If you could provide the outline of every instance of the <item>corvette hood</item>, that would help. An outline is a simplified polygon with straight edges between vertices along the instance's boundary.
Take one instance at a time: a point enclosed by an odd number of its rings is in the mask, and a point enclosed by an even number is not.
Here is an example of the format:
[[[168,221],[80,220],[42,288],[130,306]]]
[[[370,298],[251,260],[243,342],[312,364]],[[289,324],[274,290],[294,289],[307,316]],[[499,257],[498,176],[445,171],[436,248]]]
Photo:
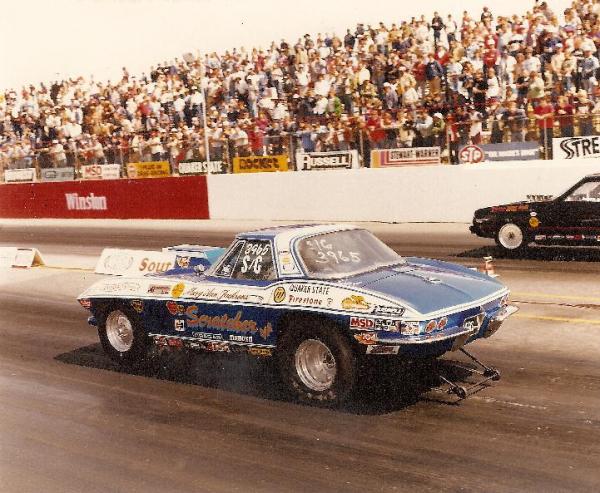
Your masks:
[[[488,276],[458,265],[439,261],[413,258],[407,260],[407,264],[390,267],[353,277],[351,283],[359,288],[394,298],[399,302],[412,308],[421,314],[425,314],[475,302],[482,299],[488,298],[495,294],[502,295],[506,288],[502,283]]]

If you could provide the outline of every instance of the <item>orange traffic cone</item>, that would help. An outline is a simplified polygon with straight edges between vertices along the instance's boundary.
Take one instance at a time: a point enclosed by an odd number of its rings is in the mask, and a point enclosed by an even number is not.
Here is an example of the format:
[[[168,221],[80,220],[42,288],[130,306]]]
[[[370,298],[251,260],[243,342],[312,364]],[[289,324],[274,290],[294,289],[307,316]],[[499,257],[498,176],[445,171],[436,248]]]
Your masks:
[[[493,263],[493,257],[489,256],[485,256],[487,257],[483,257],[484,262],[482,272],[487,274],[487,275],[491,277],[495,277],[499,276],[495,273],[495,271]]]

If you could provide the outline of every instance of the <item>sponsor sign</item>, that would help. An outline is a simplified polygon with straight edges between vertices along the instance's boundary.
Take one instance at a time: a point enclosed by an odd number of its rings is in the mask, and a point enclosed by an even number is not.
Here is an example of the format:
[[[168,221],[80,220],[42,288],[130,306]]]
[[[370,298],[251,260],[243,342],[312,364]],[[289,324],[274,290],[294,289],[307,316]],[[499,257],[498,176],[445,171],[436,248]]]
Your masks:
[[[316,170],[337,169],[344,168],[348,169],[353,168],[358,168],[360,164],[358,150],[350,150],[348,151],[332,151],[326,152],[296,153],[296,165],[298,170]]]
[[[121,174],[121,165],[117,164],[108,164],[100,165],[96,164],[94,165],[84,165],[80,167],[81,174],[83,179],[119,179]]]
[[[0,187],[0,217],[6,218],[119,219],[205,219],[209,218],[207,182],[207,176],[182,176],[175,180],[170,177],[145,180],[90,180],[36,183],[13,183],[5,187]]]
[[[481,162],[496,161],[513,161],[534,160],[539,159],[539,144],[536,142],[513,142],[509,143],[486,144],[478,145],[469,145],[462,147],[459,151],[459,162],[465,164],[472,164]]]
[[[140,276],[150,273],[162,273],[174,267],[176,254],[173,252],[166,252],[135,250],[126,250],[108,248],[104,249],[96,266],[95,272],[101,274],[117,275]]]
[[[441,149],[439,146],[436,147],[401,148],[397,149],[371,150],[371,167],[377,168],[380,167],[390,167],[410,165],[433,164],[441,164]]]
[[[44,261],[41,256],[40,252],[35,248],[0,247],[0,268],[18,267],[25,268],[33,267],[45,265]]]
[[[5,182],[9,183],[22,182],[30,182],[35,181],[36,177],[36,168],[25,168],[23,169],[6,169],[4,173]]]
[[[596,158],[600,157],[600,136],[583,136],[578,137],[554,138],[552,143],[553,147],[553,159],[559,159],[592,158]]]
[[[97,196],[93,193],[86,195],[80,195],[77,193],[65,193],[64,196],[65,197],[67,210],[98,210],[102,211],[108,209],[108,204],[106,196]]]
[[[40,173],[41,177],[41,181],[70,181],[74,180],[75,176],[74,168],[70,167],[65,167],[63,168],[56,168],[42,169]]]
[[[271,156],[259,156],[237,157],[233,157],[233,172],[236,173],[273,172],[278,171],[288,171],[288,160],[287,155],[273,155]]]
[[[131,163],[127,164],[127,174],[129,178],[137,179],[140,178],[154,178],[167,177],[171,175],[170,164],[166,161],[156,161],[154,162],[145,162]]]
[[[203,161],[181,161],[178,166],[178,172],[180,175],[199,174],[219,174],[226,173],[226,164],[221,161],[209,161],[211,162]]]

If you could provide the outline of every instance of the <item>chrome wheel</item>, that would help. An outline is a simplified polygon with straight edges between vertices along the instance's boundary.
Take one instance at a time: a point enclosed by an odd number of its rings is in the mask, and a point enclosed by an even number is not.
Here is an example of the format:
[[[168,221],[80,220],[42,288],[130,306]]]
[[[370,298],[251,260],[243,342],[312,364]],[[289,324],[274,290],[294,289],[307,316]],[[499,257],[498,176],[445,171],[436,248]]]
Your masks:
[[[315,339],[305,339],[298,347],[295,353],[295,368],[299,378],[304,385],[313,391],[320,392],[327,390],[331,387],[335,379],[337,371],[336,362],[334,357],[329,348],[322,341]]]
[[[106,320],[106,335],[112,347],[117,351],[123,353],[129,351],[133,344],[134,336],[134,332],[132,324],[128,317],[123,312],[116,310],[109,314]]]
[[[520,248],[523,244],[524,240],[524,236],[522,231],[520,227],[513,223],[508,223],[501,227],[498,233],[498,241],[502,247],[508,250],[514,250]]]

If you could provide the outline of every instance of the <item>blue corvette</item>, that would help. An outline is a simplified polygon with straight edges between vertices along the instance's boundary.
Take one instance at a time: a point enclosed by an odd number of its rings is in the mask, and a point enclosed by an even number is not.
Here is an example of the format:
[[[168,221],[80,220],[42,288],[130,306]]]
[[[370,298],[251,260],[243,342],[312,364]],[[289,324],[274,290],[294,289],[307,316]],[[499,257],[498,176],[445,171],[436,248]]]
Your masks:
[[[135,278],[109,278],[99,281],[79,296],[80,304],[91,311],[89,322],[97,327],[103,348],[114,359],[127,365],[146,358],[151,343],[166,349],[242,352],[261,357],[275,356],[283,380],[293,395],[302,400],[328,405],[338,404],[350,395],[356,384],[360,358],[378,355],[393,355],[409,359],[438,357],[448,351],[458,349],[478,338],[489,337],[516,308],[507,303],[508,289],[497,280],[459,265],[429,259],[401,257],[366,230],[346,225],[311,225],[279,227],[239,234],[227,250],[208,247],[172,247],[177,254],[177,267],[164,273]]]

